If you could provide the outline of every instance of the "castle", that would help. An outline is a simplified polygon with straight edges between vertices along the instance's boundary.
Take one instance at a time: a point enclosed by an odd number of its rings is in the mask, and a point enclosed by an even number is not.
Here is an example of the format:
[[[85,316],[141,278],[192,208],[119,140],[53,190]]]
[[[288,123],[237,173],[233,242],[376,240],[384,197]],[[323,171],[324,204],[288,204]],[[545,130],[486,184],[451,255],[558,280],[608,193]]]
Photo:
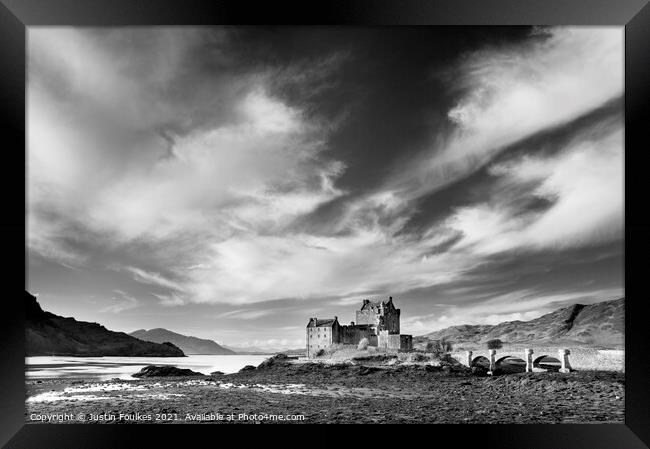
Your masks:
[[[336,316],[332,319],[326,319],[310,318],[306,331],[306,342],[307,356],[311,357],[317,354],[321,349],[325,349],[334,344],[357,345],[361,339],[367,338],[370,346],[401,351],[407,351],[412,349],[412,336],[400,334],[400,310],[394,307],[392,296],[386,301],[373,302],[365,298],[360,309],[356,311],[356,323],[352,322],[348,325],[341,325]]]

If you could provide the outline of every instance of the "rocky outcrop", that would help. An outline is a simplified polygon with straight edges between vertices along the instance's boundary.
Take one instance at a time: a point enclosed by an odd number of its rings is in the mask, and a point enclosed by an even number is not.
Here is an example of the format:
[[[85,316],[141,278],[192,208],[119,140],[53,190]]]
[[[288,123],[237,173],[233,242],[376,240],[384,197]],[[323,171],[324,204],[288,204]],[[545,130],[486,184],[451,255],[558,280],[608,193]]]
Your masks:
[[[252,366],[246,366],[237,373],[227,375],[230,380],[281,382],[308,382],[317,383],[340,382],[359,384],[370,381],[377,382],[388,379],[401,378],[405,380],[412,379],[419,379],[429,376],[468,376],[472,375],[470,368],[464,366],[453,360],[449,362],[442,360],[436,364],[392,363],[394,364],[380,363],[365,359],[361,362],[351,361],[343,363],[295,362],[296,358],[289,357],[283,354],[279,354],[264,361],[256,368]]]
[[[276,368],[290,365],[290,360],[293,360],[285,354],[278,354],[265,360],[259,365],[258,365],[257,369],[263,370],[268,369],[272,369]]]
[[[26,356],[133,356],[160,357],[184,357],[183,351],[170,342],[160,343],[154,343],[140,340],[125,333],[111,331],[97,323],[78,321],[70,317],[62,317],[43,310],[34,296],[26,292],[25,305],[25,322]]]
[[[164,365],[162,366],[150,365],[141,369],[138,373],[132,374],[132,377],[140,378],[163,377],[171,377],[194,376],[204,376],[204,374],[190,370],[191,369],[184,369],[173,366]]]

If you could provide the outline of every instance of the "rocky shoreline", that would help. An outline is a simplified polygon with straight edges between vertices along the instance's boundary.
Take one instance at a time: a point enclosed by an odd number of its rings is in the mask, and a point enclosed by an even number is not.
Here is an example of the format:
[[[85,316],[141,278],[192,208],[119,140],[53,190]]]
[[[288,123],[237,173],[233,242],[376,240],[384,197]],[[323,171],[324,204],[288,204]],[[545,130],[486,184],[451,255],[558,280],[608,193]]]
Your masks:
[[[26,421],[44,422],[33,417],[62,413],[74,413],[75,419],[65,422],[78,422],[79,415],[86,422],[132,423],[141,421],[130,417],[152,416],[151,421],[172,423],[195,422],[276,422],[268,416],[302,416],[302,423],[622,423],[624,416],[624,374],[619,372],[520,373],[488,377],[459,365],[374,365],[370,363],[298,363],[286,357],[276,356],[255,367],[231,374],[175,376],[173,370],[166,370],[172,377],[162,377],[149,368],[150,377],[144,376],[137,380],[96,382],[85,380],[52,379],[27,381]],[[217,419],[224,416],[267,416],[262,419]],[[111,416],[116,419],[91,419],[99,416]]]

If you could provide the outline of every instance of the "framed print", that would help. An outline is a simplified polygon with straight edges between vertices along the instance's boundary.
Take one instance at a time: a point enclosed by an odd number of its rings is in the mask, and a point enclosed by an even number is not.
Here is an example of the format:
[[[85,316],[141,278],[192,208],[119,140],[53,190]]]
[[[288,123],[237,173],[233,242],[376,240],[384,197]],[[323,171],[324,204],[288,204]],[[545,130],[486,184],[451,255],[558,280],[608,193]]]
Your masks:
[[[2,0],[2,110],[6,141],[6,285],[13,286],[3,318],[2,443],[9,447],[125,447],[185,444],[196,441],[263,443],[270,438],[312,442],[320,424],[406,424],[369,431],[403,444],[404,434],[461,446],[631,448],[649,447],[648,334],[643,304],[648,225],[644,203],[650,8],[645,1],[603,2],[414,2],[280,3],[275,4]],[[353,430],[335,441],[362,445],[368,432]]]

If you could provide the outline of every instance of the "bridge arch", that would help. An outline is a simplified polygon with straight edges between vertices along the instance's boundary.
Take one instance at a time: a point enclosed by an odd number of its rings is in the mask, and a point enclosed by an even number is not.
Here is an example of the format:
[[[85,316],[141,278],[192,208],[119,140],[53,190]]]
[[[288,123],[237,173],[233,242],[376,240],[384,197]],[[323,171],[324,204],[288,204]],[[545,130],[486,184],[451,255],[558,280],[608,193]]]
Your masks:
[[[495,365],[497,370],[507,373],[526,372],[526,361],[522,358],[518,356],[506,355],[496,360]]]
[[[509,358],[510,358],[515,356],[508,355],[501,357],[495,361],[496,364],[500,364],[504,361]]]
[[[471,363],[471,367],[483,367],[487,369],[489,369],[490,363],[488,358],[484,356],[477,356],[473,358]]]
[[[561,361],[554,357],[547,355],[543,355],[538,357],[533,360],[533,367],[538,368],[545,369],[551,371],[558,371],[561,367]]]

